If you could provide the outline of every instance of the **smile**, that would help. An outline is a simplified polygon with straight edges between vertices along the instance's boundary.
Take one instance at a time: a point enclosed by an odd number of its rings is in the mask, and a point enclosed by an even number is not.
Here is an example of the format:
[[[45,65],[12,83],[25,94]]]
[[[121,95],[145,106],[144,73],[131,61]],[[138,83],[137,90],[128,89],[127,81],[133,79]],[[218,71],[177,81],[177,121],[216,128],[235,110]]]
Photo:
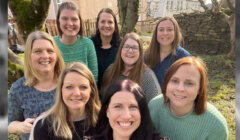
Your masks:
[[[174,94],[173,94],[175,98],[176,97],[178,99],[185,99],[187,97],[185,96]]]
[[[122,127],[127,127],[131,126],[133,122],[118,122],[118,124]]]

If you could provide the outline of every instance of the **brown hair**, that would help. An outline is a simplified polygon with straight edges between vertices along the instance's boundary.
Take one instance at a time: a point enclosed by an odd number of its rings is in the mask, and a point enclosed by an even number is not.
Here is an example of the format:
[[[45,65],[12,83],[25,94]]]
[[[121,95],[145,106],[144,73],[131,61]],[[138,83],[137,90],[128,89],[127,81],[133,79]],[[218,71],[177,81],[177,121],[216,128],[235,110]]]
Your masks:
[[[153,68],[157,66],[159,64],[160,58],[159,51],[160,53],[160,45],[157,39],[157,37],[158,27],[161,22],[166,20],[170,20],[173,24],[174,28],[174,39],[172,43],[172,54],[175,55],[176,55],[176,49],[178,45],[179,45],[182,40],[182,36],[180,28],[177,22],[174,17],[162,17],[164,18],[160,18],[155,28],[150,45],[147,49],[145,55],[146,60],[146,64],[151,68]]]
[[[166,73],[166,74],[163,81],[162,91],[164,99],[164,103],[168,104],[169,102],[169,100],[166,95],[166,89],[169,82],[171,78],[181,66],[186,65],[191,65],[193,66],[199,71],[200,75],[200,83],[199,92],[195,100],[194,112],[198,115],[199,115],[205,112],[206,108],[207,100],[207,72],[205,63],[200,58],[196,57],[185,57],[178,60],[174,63],[171,66]]]
[[[60,27],[60,15],[62,11],[66,9],[69,10],[76,11],[78,15],[80,22],[80,29],[78,33],[82,39],[83,35],[83,28],[82,21],[80,13],[80,11],[74,3],[70,2],[63,2],[60,6],[57,13],[57,20],[56,20],[57,22],[57,26],[59,34],[59,35],[61,38],[63,33]]]
[[[122,49],[127,39],[131,38],[137,42],[139,46],[139,57],[133,68],[130,71],[128,78],[137,83],[140,85],[141,85],[142,79],[146,66],[143,61],[143,52],[142,43],[140,37],[135,33],[132,32],[125,35],[119,47],[114,63],[110,65],[108,69],[104,73],[102,81],[101,94],[103,94],[103,91],[120,76],[121,72],[123,72],[124,68],[124,63],[121,57],[121,55]]]

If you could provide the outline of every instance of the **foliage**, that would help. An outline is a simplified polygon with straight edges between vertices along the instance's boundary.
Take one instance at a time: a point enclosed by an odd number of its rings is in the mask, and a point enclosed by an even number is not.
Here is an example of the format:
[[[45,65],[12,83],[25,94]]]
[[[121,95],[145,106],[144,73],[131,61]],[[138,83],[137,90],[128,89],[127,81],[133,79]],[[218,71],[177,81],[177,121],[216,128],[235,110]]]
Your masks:
[[[8,62],[8,89],[10,88],[12,83],[24,75],[23,66],[18,64],[13,63],[9,61]]]
[[[35,30],[42,30],[43,28],[43,24],[47,16],[48,11],[50,3],[50,0],[9,0],[8,2],[9,8],[10,8],[15,19],[16,19],[18,28],[24,40],[26,40],[28,34]]]

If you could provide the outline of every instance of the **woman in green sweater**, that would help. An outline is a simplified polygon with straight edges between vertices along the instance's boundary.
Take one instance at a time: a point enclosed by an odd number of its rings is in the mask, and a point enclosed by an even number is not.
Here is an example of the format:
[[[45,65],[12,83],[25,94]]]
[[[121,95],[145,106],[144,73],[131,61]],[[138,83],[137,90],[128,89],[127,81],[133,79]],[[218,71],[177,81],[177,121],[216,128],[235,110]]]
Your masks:
[[[74,3],[70,2],[63,2],[60,6],[58,10],[57,17],[57,26],[59,34],[59,36],[55,36],[54,39],[60,50],[63,57],[65,63],[75,62],[79,62],[80,61],[86,64],[93,74],[96,81],[97,81],[98,73],[97,59],[95,49],[93,43],[89,38],[83,37],[83,29],[82,22],[79,9],[78,9]]]
[[[228,133],[227,122],[223,116],[214,106],[207,102],[207,84],[206,67],[204,63],[200,58],[192,57],[186,57],[176,61],[168,70],[165,76],[162,89],[163,95],[158,96],[153,99],[149,102],[150,113],[155,127],[158,132],[160,132],[161,136],[168,136],[172,140],[228,140]]]

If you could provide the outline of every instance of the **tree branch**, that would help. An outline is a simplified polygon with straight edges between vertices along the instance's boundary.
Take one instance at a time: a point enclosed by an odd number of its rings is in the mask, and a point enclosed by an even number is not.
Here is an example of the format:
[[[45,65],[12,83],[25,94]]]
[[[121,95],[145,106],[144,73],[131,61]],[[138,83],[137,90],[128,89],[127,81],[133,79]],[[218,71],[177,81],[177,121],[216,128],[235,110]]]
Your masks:
[[[205,4],[203,0],[198,0],[200,3],[202,8],[206,11],[208,11],[209,10],[207,6]]]

